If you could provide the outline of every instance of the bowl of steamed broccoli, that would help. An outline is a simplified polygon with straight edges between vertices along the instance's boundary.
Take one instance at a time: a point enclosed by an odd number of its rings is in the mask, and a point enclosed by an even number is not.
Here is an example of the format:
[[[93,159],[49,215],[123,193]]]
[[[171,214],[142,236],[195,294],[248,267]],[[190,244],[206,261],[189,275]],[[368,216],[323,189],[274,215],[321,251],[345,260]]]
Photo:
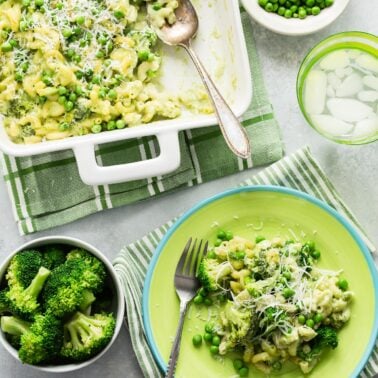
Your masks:
[[[110,347],[118,335],[123,321],[124,311],[124,303],[121,285],[112,265],[106,257],[94,247],[77,239],[65,237],[45,237],[27,243],[12,253],[0,267],[0,341],[9,353],[23,363],[47,372],[67,372],[87,366],[102,356]]]

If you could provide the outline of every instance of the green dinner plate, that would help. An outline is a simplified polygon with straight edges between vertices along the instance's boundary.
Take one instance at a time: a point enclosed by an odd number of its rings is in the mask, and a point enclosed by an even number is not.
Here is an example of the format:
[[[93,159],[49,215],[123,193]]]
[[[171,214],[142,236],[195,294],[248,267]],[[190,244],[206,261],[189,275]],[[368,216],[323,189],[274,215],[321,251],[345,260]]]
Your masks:
[[[253,239],[259,234],[269,238],[276,236],[303,241],[314,240],[322,253],[318,267],[336,270],[343,269],[355,297],[351,306],[352,317],[340,333],[339,347],[323,355],[320,362],[309,376],[313,378],[337,378],[356,377],[363,368],[369,357],[377,337],[378,325],[378,276],[372,257],[354,228],[333,209],[324,203],[308,195],[291,189],[269,186],[254,186],[241,188],[225,192],[200,203],[180,218],[169,231],[157,248],[147,274],[143,296],[143,313],[145,329],[150,347],[159,366],[164,372],[178,323],[179,311],[179,302],[175,292],[173,281],[175,269],[181,253],[189,237],[204,239],[213,242],[218,229],[230,230],[236,235]],[[181,350],[176,372],[176,378],[237,377],[230,358],[211,357],[208,347],[204,344],[199,348],[194,347],[191,340],[195,334],[203,334],[204,324],[214,316],[213,312],[206,307],[192,304],[186,317],[181,346]],[[288,365],[276,376],[287,377],[298,377],[302,376],[298,367]],[[249,377],[257,378],[266,376],[254,368],[250,368]]]

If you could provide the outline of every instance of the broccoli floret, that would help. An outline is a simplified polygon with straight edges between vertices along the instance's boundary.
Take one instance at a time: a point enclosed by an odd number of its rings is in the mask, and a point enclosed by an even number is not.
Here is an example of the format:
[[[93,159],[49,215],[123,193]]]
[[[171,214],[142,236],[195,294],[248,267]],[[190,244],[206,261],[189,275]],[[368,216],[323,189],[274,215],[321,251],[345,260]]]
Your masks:
[[[324,326],[319,328],[316,332],[317,332],[317,336],[313,339],[314,344],[319,347],[323,349],[329,347],[333,349],[335,349],[338,345],[338,337],[336,329],[333,328],[328,326]]]
[[[19,350],[19,356],[22,362],[30,364],[35,364],[44,363],[52,360],[58,356],[63,342],[63,330],[61,321],[50,314],[43,315],[37,315],[34,322],[30,327],[29,332],[24,333],[21,337],[21,347]]]
[[[77,270],[81,270],[80,278],[84,286],[94,292],[98,292],[102,290],[106,276],[106,270],[104,264],[98,259],[88,252],[81,249],[77,249],[73,250],[67,254],[67,261],[72,261],[76,262],[78,266]]]
[[[96,314],[92,316],[88,316],[78,311],[64,326],[64,339],[63,346],[61,350],[61,355],[65,357],[78,361],[89,359],[105,347],[111,339],[114,333],[115,325],[115,320],[112,314]]]
[[[135,30],[130,31],[127,35],[132,38],[134,40],[135,44],[135,48],[138,53],[144,51],[150,51],[151,48],[156,45],[157,41],[157,36],[155,32],[150,28],[143,28],[145,29],[139,31]]]
[[[232,301],[228,301],[223,310],[221,315],[222,323],[224,328],[225,334],[222,338],[221,343],[219,347],[219,353],[223,355],[235,347],[242,339],[246,337],[250,330],[252,326],[252,314],[250,309],[243,307],[236,307]]]
[[[61,321],[50,314],[44,315],[36,315],[33,323],[29,323],[15,317],[7,317],[3,316],[1,319],[1,327],[4,333],[8,333],[15,342],[17,342],[17,337],[20,337],[19,342],[20,346],[19,353],[20,360],[24,363],[35,365],[48,362],[52,360],[58,356],[63,342],[63,329]]]
[[[98,292],[103,288],[106,272],[103,263],[89,253],[82,250],[75,250],[67,254],[67,261],[53,270],[51,275],[47,281],[42,296],[44,303],[45,309],[51,311],[56,317],[62,317],[79,309],[84,310],[95,300],[94,293]]]
[[[61,249],[55,246],[48,246],[43,253],[42,264],[46,269],[52,270],[61,265],[66,261],[66,256],[65,252]]]
[[[43,267],[40,267],[37,273],[31,282],[30,285],[25,288],[20,284],[14,284],[10,285],[9,289],[10,290],[6,292],[6,296],[9,301],[10,305],[10,311],[15,314],[26,320],[32,320],[39,310],[40,305],[37,299],[39,295],[43,288],[45,282],[51,272],[47,269]]]
[[[10,287],[15,286],[20,286],[24,288],[30,285],[35,276],[42,265],[42,255],[39,251],[33,250],[26,250],[16,254],[11,260],[6,274],[6,278]]]
[[[0,316],[11,312],[11,305],[8,296],[8,289],[4,289],[0,291]]]
[[[327,348],[335,349],[338,345],[338,337],[336,329],[332,327],[328,326],[323,326],[316,330],[317,334],[315,338],[311,340],[310,344],[311,350],[307,353],[302,352],[304,351],[299,351],[298,356],[303,360],[308,362],[312,362],[318,359],[323,351]]]
[[[204,258],[201,262],[199,266],[198,274],[197,276],[202,285],[206,290],[211,291],[215,291],[219,289],[219,285],[218,284],[221,280],[225,278],[230,274],[232,270],[230,264],[226,262],[219,263],[218,260],[210,258]]]

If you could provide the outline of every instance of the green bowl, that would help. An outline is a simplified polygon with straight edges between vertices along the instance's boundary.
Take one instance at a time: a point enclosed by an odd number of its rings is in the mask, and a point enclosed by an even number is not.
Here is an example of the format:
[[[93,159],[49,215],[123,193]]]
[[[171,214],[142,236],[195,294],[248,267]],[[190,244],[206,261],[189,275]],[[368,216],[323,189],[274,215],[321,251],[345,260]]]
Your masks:
[[[304,241],[313,239],[322,252],[320,267],[336,270],[343,269],[351,289],[356,295],[351,307],[352,317],[340,333],[339,347],[325,354],[320,362],[308,376],[312,378],[337,378],[356,377],[365,365],[374,346],[378,330],[378,274],[370,253],[353,227],[332,208],[324,203],[306,194],[290,189],[271,186],[253,186],[227,191],[198,204],[179,219],[169,231],[158,246],[148,270],[143,293],[143,316],[146,335],[153,354],[161,370],[165,371],[179,317],[179,303],[174,287],[173,280],[176,266],[182,251],[189,237],[193,237],[213,241],[218,228],[230,230],[236,235],[252,239],[258,235],[263,235],[269,238],[276,236]],[[185,321],[180,356],[177,367],[176,377],[189,378],[231,377],[235,375],[231,358],[226,358],[222,361],[211,356],[207,347],[194,348],[191,339],[196,334],[203,334],[204,325],[209,317],[208,308],[191,305]],[[289,365],[279,376],[287,378],[303,376],[297,366]],[[264,377],[264,374],[252,367],[249,376],[255,378]]]
[[[367,144],[378,140],[378,133],[372,135],[368,137],[360,139],[355,139],[336,137],[334,135],[328,134],[316,127],[312,121],[310,116],[307,111],[303,100],[304,94],[304,85],[308,74],[314,65],[318,63],[321,58],[330,53],[340,49],[356,49],[370,54],[374,56],[378,56],[378,37],[368,33],[352,31],[353,32],[345,32],[336,34],[329,37],[322,41],[311,49],[306,56],[301,65],[298,73],[296,86],[297,98],[301,111],[309,125],[323,136],[338,143],[353,145]]]

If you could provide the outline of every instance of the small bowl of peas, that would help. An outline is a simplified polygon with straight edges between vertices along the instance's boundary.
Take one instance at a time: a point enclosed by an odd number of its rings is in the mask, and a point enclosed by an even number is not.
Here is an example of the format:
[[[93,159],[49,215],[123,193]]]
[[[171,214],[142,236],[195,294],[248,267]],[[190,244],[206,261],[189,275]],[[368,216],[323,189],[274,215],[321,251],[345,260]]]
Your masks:
[[[350,0],[242,0],[243,6],[249,14],[254,20],[268,29],[279,34],[296,36],[310,34],[322,29],[329,25],[339,17],[345,9]]]

